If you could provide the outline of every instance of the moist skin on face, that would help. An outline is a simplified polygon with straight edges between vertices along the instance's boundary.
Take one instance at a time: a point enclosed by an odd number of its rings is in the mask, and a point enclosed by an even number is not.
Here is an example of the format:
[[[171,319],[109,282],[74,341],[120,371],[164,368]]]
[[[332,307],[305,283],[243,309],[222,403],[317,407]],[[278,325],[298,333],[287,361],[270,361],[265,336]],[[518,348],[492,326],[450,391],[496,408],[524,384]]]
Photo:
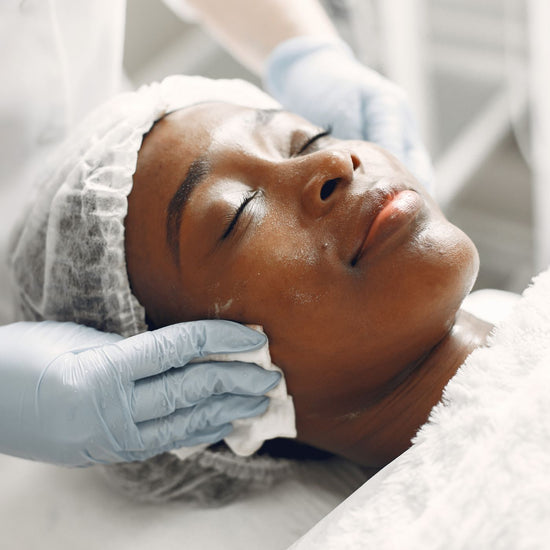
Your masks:
[[[383,418],[396,408],[387,401],[452,330],[459,305],[472,286],[479,262],[472,242],[457,228],[447,221],[431,198],[396,159],[371,143],[340,140],[322,134],[323,130],[290,113],[282,112],[264,118],[255,110],[222,103],[210,103],[188,108],[163,118],[147,136],[140,151],[126,223],[126,255],[132,288],[156,326],[194,319],[219,317],[264,326],[274,362],[283,368],[296,408],[300,440],[344,455],[362,439],[374,446],[376,438],[365,437],[366,417]],[[170,204],[197,162],[201,164],[200,180],[186,198],[177,227],[177,253],[167,220]],[[396,197],[405,202],[401,209],[384,211],[391,223],[384,223],[372,245],[357,261],[357,254],[377,214],[390,203],[398,204]],[[354,435],[352,419],[363,419],[361,436]],[[410,407],[398,413],[410,416]]]

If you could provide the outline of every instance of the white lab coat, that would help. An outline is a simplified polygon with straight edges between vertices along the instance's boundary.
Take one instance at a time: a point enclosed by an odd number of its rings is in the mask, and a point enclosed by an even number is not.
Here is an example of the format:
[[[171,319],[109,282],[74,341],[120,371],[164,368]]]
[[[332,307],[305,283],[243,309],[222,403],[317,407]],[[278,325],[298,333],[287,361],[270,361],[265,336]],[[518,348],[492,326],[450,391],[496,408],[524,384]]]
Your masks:
[[[74,125],[91,109],[121,88],[126,0],[0,0],[0,63],[2,68],[0,90],[0,324],[9,322],[13,317],[6,267],[6,247],[9,233],[28,197],[30,188],[50,151],[60,143]]]

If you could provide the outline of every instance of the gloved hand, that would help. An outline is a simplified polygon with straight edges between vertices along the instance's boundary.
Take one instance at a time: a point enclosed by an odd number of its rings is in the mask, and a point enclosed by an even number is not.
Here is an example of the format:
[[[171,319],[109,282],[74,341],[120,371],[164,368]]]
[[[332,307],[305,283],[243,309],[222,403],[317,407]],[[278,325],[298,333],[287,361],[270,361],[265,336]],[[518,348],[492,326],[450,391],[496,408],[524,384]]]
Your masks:
[[[84,466],[100,463],[142,460],[177,447],[217,442],[231,432],[233,419],[257,416],[266,410],[269,399],[263,395],[279,382],[280,374],[266,371],[255,365],[243,363],[188,363],[191,359],[215,353],[240,352],[260,348],[266,341],[265,336],[237,323],[213,320],[178,324],[125,339],[71,323],[18,323],[0,327],[0,452],[16,456],[68,466]]]
[[[342,139],[359,139],[373,142],[386,149],[399,159],[429,191],[433,191],[434,177],[430,159],[423,145],[405,93],[402,89],[356,60],[351,50],[345,43],[325,38],[302,36],[285,41],[275,48],[268,59],[264,84],[269,92],[288,110],[296,113],[316,124],[324,127],[331,126],[335,137]]]

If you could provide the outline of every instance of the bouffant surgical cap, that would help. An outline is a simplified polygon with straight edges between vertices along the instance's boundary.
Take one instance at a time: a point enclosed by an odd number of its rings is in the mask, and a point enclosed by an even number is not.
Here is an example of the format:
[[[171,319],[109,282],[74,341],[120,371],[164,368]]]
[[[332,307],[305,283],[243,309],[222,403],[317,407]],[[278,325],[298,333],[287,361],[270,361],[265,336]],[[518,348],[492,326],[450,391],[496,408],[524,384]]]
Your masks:
[[[101,106],[88,116],[58,152],[50,170],[46,172],[29,211],[15,232],[11,242],[10,261],[22,313],[27,320],[68,320],[127,336],[147,330],[144,309],[132,294],[126,269],[124,242],[124,220],[127,213],[127,197],[132,188],[132,179],[143,137],[157,120],[170,112],[202,102],[221,101],[254,108],[280,108],[278,103],[251,84],[238,80],[213,80],[201,77],[171,76],[161,82],[142,87],[138,91],[120,94]]]

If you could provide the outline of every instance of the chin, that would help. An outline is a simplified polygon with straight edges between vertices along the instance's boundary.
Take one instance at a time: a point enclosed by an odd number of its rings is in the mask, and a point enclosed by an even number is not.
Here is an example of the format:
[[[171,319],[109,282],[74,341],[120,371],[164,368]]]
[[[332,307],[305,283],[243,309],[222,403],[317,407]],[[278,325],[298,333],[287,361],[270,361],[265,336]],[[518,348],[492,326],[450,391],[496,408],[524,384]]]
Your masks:
[[[479,255],[476,247],[469,237],[459,229],[455,228],[460,237],[459,241],[454,249],[445,271],[446,282],[445,287],[445,300],[444,309],[448,309],[449,313],[449,323],[452,324],[459,309],[466,296],[470,293],[477,278],[479,270]]]
[[[453,326],[456,316],[465,297],[469,294],[476,280],[479,268],[479,257],[477,249],[469,237],[457,227],[446,222],[431,233],[437,239],[429,239],[426,235],[422,255],[410,258],[408,264],[409,269],[419,268],[415,282],[416,306],[409,323],[411,327],[424,327],[416,335],[422,334],[422,347],[428,347],[443,336]],[[415,337],[411,335],[413,342]]]
[[[461,235],[461,245],[458,251],[459,257],[459,261],[457,277],[458,294],[461,302],[470,292],[478,276],[480,263],[478,251],[471,239],[461,230],[455,227],[456,231]]]

